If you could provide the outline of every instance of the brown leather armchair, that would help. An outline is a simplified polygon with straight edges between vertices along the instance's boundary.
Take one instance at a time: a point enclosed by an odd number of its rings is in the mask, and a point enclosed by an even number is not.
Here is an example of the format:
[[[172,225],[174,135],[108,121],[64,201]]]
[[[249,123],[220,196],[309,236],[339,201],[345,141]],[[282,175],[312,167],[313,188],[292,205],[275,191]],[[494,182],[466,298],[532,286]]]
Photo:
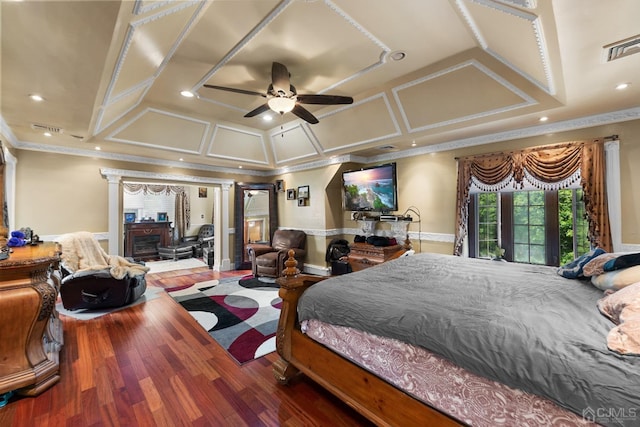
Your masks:
[[[293,249],[295,253],[294,257],[298,262],[297,268],[302,271],[306,254],[306,232],[299,230],[277,230],[274,234],[271,245],[263,244],[251,244],[247,245],[247,249],[252,265],[252,270],[255,277],[263,276],[274,277],[280,277],[285,266],[284,262],[288,257],[288,250]]]

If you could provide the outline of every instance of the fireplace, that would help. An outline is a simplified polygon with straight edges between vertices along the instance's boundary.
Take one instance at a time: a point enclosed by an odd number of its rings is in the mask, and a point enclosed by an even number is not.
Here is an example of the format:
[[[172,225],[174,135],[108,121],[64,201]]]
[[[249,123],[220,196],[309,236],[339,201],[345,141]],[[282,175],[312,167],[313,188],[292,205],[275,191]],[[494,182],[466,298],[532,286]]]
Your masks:
[[[158,258],[158,246],[166,246],[170,244],[170,222],[145,222],[143,223],[125,223],[125,256],[133,258],[137,260],[145,260]]]

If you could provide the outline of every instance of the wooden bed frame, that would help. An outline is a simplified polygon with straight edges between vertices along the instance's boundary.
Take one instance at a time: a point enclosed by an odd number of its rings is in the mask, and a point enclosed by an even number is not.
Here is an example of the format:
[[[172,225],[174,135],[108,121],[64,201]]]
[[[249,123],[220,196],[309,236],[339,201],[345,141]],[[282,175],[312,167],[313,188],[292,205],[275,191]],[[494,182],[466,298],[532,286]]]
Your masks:
[[[463,425],[439,411],[416,399],[326,347],[314,341],[301,332],[297,316],[297,308],[298,300],[305,290],[327,277],[300,275],[290,251],[283,277],[276,280],[280,287],[279,295],[282,299],[282,305],[276,337],[276,348],[280,358],[274,363],[273,372],[276,379],[282,384],[287,384],[292,377],[301,372],[331,392],[353,408],[376,424],[382,426],[410,425],[457,426]]]

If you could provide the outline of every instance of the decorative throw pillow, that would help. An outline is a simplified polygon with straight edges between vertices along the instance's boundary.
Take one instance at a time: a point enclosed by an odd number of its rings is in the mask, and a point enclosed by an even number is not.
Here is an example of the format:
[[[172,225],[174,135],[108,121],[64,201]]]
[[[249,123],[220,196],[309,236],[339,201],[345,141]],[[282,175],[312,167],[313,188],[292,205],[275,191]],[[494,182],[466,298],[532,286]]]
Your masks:
[[[605,271],[611,271],[618,270],[634,266],[640,265],[640,253],[634,253],[628,254],[621,255],[612,260],[605,263],[603,267]]]
[[[618,324],[622,322],[621,316],[623,311],[629,309],[625,314],[628,315],[632,313],[640,314],[640,282],[630,285],[618,291],[605,290],[605,296],[597,301],[597,306],[600,312],[616,324]]]
[[[629,354],[640,355],[640,282],[628,286],[618,291],[608,294],[597,302],[598,308],[601,313],[619,325],[611,329],[607,337],[607,344],[608,348],[621,354]]]
[[[604,264],[608,261],[613,260],[623,254],[620,253],[605,253],[598,256],[591,260],[584,266],[583,270],[583,274],[585,277],[589,277],[601,274],[605,272],[604,268]]]
[[[584,277],[583,272],[583,267],[591,260],[605,252],[602,248],[597,248],[583,255],[569,263],[562,266],[558,268],[557,273],[565,278],[569,278],[573,279],[580,278]]]
[[[620,289],[640,281],[640,266],[637,266],[628,268],[604,273],[596,276],[592,276],[591,279],[592,284],[598,288],[603,290],[612,289]]]

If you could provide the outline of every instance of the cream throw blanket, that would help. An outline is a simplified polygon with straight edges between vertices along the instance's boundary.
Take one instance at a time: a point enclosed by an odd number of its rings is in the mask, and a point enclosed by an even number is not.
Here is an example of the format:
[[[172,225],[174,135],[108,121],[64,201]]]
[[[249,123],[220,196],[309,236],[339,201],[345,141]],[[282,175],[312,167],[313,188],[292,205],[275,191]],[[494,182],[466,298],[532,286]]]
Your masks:
[[[111,276],[117,279],[123,279],[126,275],[133,276],[144,274],[149,271],[149,267],[134,263],[118,255],[108,255],[102,248],[91,232],[75,232],[60,236],[58,242],[61,246],[62,251],[61,258],[65,267],[74,273],[80,271],[109,269]]]

